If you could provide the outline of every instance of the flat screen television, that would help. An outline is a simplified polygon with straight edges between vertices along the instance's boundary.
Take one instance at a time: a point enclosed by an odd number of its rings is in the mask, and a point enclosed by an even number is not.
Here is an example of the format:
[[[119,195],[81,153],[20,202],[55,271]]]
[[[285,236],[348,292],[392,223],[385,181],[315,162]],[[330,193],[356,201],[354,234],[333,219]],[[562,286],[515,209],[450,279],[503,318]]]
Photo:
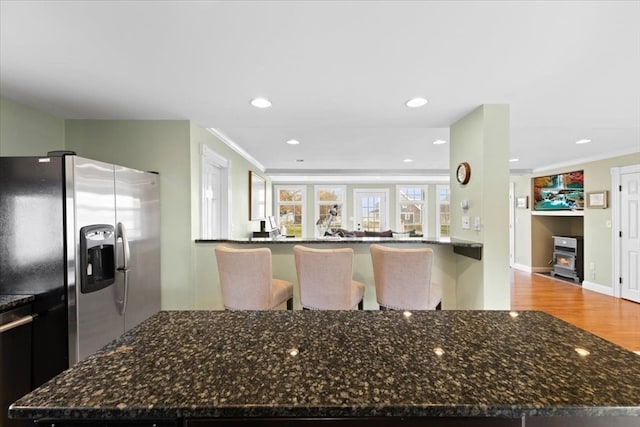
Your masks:
[[[533,191],[534,197],[533,209],[538,211],[567,210],[584,209],[584,179],[583,170],[570,172],[559,174],[537,177],[533,178]]]

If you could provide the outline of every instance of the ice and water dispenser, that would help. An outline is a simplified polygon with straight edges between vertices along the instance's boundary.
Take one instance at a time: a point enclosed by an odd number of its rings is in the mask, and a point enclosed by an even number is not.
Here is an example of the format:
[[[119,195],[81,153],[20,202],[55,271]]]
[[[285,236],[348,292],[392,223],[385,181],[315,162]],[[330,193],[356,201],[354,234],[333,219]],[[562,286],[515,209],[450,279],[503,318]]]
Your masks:
[[[94,292],[104,288],[114,283],[115,279],[115,230],[112,225],[99,224],[82,227],[80,231],[80,251],[81,273],[81,293],[87,293]]]

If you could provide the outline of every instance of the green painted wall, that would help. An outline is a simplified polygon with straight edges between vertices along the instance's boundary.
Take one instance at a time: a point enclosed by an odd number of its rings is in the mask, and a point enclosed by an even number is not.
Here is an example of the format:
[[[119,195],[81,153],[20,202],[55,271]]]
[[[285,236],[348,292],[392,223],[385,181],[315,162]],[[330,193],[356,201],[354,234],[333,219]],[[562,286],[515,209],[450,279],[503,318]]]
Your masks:
[[[457,295],[458,308],[469,309],[510,309],[509,234],[509,170],[508,165],[509,143],[509,108],[505,105],[482,105],[452,125],[450,129],[451,199],[451,237],[483,243],[482,262],[459,256],[458,268]],[[462,185],[457,183],[455,175],[457,165],[462,162],[468,162],[471,167],[471,178],[468,184]],[[462,229],[462,216],[469,216],[470,229]],[[481,222],[480,230],[475,230],[474,217],[479,217]],[[463,200],[468,202],[468,208],[465,212],[460,207]]]
[[[191,248],[191,212],[190,151],[189,139],[190,125],[188,121],[70,120],[66,120],[67,148],[75,151],[81,156],[134,168],[159,172],[161,188],[162,305],[162,309],[189,309],[195,307],[195,292],[192,277]]]
[[[64,120],[31,108],[24,106],[6,98],[0,98],[0,156],[44,156],[49,151],[65,149],[65,124]]]
[[[531,219],[530,208],[518,208],[514,209],[515,215],[514,231],[515,235],[515,246],[514,261],[517,266],[531,266]],[[511,179],[515,186],[515,196],[528,196],[530,206],[532,199],[531,187],[530,184],[531,180],[530,175],[524,176],[512,176]]]

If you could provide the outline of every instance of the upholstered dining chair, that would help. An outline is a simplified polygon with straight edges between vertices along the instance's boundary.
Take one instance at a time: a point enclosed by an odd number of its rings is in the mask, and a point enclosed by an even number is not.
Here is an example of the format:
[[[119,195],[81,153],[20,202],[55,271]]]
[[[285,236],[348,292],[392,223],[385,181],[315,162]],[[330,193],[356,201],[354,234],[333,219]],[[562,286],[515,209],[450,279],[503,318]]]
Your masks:
[[[422,310],[441,309],[442,288],[431,281],[433,258],[433,250],[429,248],[398,248],[373,244],[369,246],[372,259],[377,302],[383,309]]]
[[[216,246],[215,251],[224,305],[226,309],[235,310],[266,310],[273,309],[286,301],[288,310],[293,310],[293,284],[288,281],[272,278],[272,256],[269,248],[259,248],[239,249],[222,246]]]
[[[319,310],[348,310],[357,307],[362,311],[365,285],[352,279],[353,271],[353,252],[352,248],[326,249],[318,249],[297,245],[293,247],[300,293],[301,306],[306,309]]]

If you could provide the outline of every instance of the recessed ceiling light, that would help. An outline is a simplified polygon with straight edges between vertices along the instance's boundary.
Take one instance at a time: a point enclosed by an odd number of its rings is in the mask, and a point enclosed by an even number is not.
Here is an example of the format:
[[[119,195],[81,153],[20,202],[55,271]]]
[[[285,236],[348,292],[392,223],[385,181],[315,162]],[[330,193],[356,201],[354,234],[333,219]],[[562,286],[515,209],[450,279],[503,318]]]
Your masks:
[[[408,163],[413,162],[413,160],[409,158],[405,158],[404,160],[403,158],[403,162]]]
[[[436,145],[441,145],[446,143],[446,141],[441,139],[433,141],[433,144]]]
[[[301,143],[298,140],[294,139],[289,139],[291,140],[287,140],[286,143],[290,145],[297,145]]]
[[[255,98],[250,101],[251,105],[252,105],[257,108],[267,108],[271,106],[272,105],[270,101],[264,98],[258,97],[259,98]]]
[[[509,162],[517,162],[520,160],[517,158],[513,158],[509,159]]]
[[[577,141],[576,140],[576,144],[584,144],[589,143],[592,141],[589,139],[581,139]]]
[[[406,105],[411,108],[415,108],[423,106],[427,104],[428,100],[424,98],[420,97],[416,97],[411,99],[406,102]]]

